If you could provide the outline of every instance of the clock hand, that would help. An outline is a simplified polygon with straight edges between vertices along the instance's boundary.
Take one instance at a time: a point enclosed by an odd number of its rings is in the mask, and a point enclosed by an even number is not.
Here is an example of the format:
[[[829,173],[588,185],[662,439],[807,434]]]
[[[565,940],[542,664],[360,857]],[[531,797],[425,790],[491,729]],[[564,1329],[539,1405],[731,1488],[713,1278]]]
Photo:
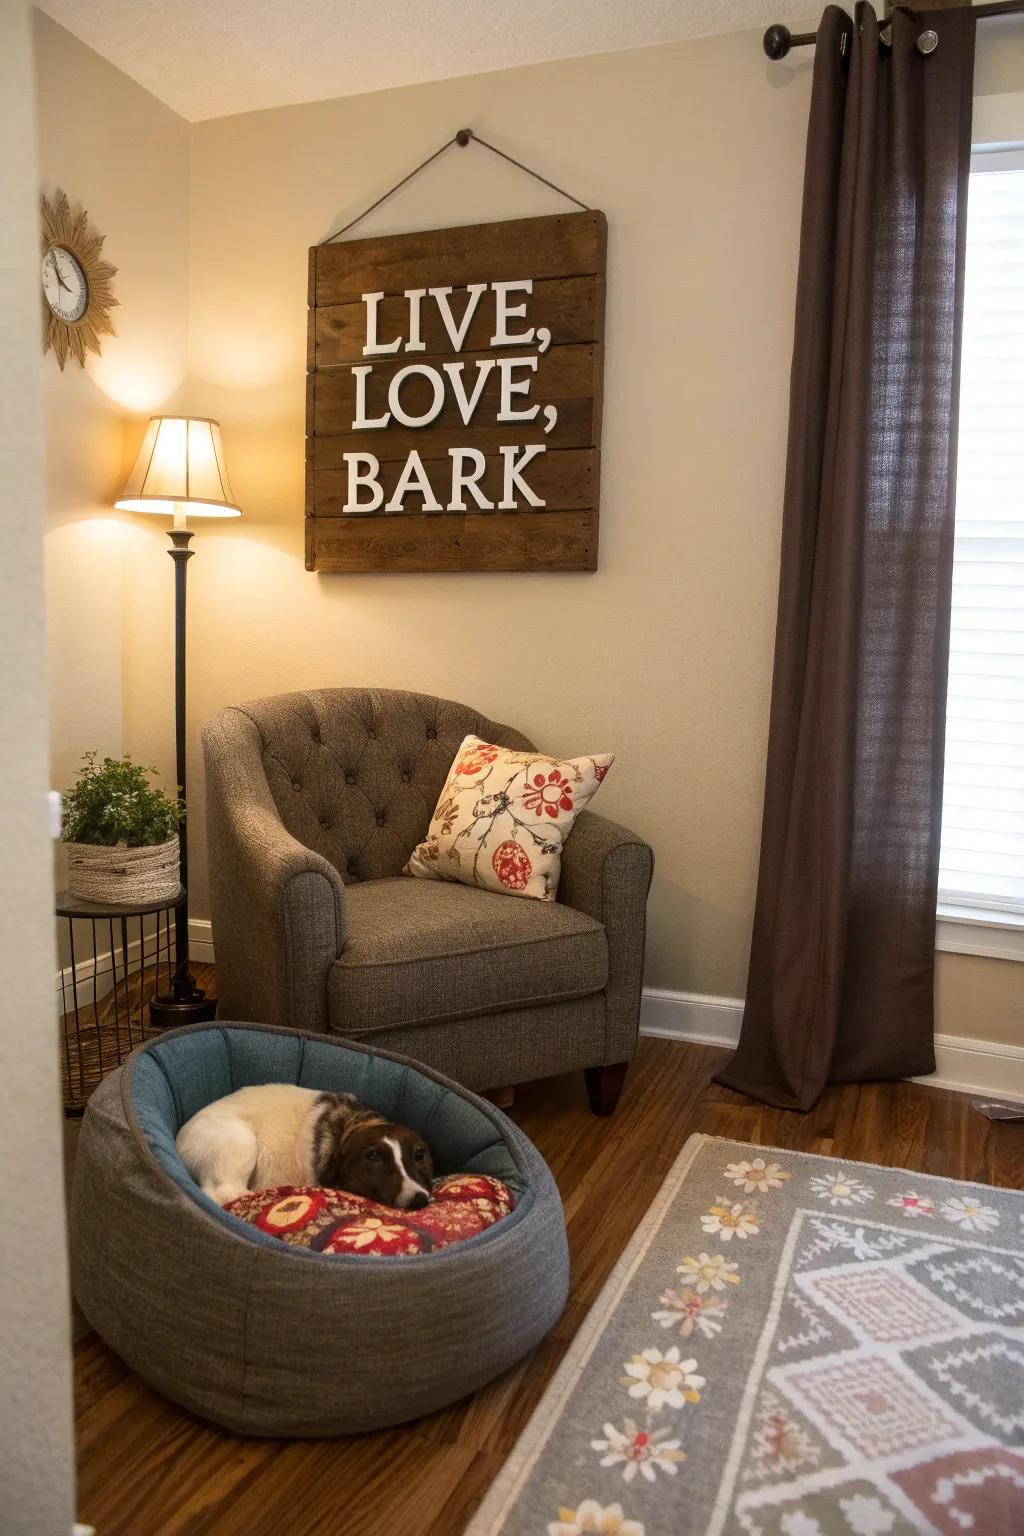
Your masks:
[[[64,281],[55,254],[51,249],[50,255],[52,264],[59,286],[70,292],[70,286]]]

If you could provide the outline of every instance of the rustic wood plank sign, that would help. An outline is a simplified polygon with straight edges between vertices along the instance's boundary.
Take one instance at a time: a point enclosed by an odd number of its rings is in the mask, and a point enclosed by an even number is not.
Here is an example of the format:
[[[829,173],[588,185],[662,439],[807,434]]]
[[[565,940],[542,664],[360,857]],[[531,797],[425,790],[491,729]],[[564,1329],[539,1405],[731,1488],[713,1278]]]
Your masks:
[[[318,572],[593,570],[597,565],[606,243],[606,221],[602,212],[583,212],[315,246],[310,249],[306,437],[306,566]]]

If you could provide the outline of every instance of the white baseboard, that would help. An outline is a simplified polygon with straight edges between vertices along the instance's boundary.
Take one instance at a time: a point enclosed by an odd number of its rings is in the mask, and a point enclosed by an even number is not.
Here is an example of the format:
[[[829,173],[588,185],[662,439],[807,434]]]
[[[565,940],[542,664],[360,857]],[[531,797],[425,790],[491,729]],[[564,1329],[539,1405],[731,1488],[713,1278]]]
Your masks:
[[[650,987],[644,989],[640,1017],[640,1033],[648,1036],[731,1049],[738,1043],[744,1005],[742,999],[689,993]],[[913,1081],[949,1090],[1024,1100],[1024,1047],[947,1035],[936,1036],[936,1073]],[[215,961],[211,921],[193,918],[189,922],[190,957],[196,964],[211,964]],[[78,964],[78,987],[88,984],[91,998],[92,959]],[[100,998],[110,992],[109,978],[101,978],[98,990]],[[63,973],[68,998],[71,992],[70,967]],[[138,943],[129,948],[130,961],[137,961]],[[109,965],[109,955],[97,957],[101,969]],[[57,977],[57,1002],[61,1005],[60,973]]]
[[[1024,1048],[998,1042],[982,1041],[964,1037],[937,1035],[935,1040],[936,1058],[936,1073],[913,1079],[924,1084],[968,1093],[989,1095],[1001,1099],[1024,1100]]]
[[[1024,1100],[1024,1047],[949,1035],[936,1036],[936,1073],[913,1080],[944,1089]],[[685,993],[645,987],[641,1006],[640,1032],[645,1035],[726,1048],[733,1048],[738,1041],[743,1009],[742,999]]]
[[[209,919],[189,918],[189,948],[191,960],[198,964],[214,964],[214,950],[212,936],[212,925]]]
[[[742,999],[685,993],[655,988],[644,988],[640,1016],[640,1033],[647,1035],[733,1049],[738,1042],[744,1004]]]

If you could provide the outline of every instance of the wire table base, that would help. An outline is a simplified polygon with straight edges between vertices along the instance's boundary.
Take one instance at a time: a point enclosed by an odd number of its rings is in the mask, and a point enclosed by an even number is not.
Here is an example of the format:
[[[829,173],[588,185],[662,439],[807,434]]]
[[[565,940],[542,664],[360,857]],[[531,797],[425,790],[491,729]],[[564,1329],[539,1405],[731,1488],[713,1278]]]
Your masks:
[[[155,994],[169,990],[174,971],[174,914],[184,899],[183,891],[170,901],[130,906],[90,903],[60,892],[56,902],[60,962],[58,1008],[61,1024],[61,1049],[64,1111],[67,1116],[81,1116],[89,1097],[105,1075],[117,1068],[134,1048],[155,1033],[148,1021],[148,1004]]]

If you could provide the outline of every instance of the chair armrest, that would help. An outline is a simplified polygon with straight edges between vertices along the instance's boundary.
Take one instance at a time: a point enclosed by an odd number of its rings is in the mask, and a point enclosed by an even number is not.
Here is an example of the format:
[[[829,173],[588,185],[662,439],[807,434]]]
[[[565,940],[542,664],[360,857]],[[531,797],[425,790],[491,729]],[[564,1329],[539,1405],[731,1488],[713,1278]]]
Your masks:
[[[595,813],[583,811],[577,819],[563,849],[558,900],[600,921],[605,929],[608,947],[609,975],[606,992],[608,1014],[605,1065],[630,1060],[635,1051],[643,977],[647,898],[653,872],[653,849],[633,832]]]
[[[207,801],[207,826],[217,987],[221,1017],[327,1032],[327,980],[330,968],[341,953],[345,938],[345,898],[342,877],[330,862],[292,837],[281,821],[265,776],[259,728],[243,709],[222,710],[203,730]]]

